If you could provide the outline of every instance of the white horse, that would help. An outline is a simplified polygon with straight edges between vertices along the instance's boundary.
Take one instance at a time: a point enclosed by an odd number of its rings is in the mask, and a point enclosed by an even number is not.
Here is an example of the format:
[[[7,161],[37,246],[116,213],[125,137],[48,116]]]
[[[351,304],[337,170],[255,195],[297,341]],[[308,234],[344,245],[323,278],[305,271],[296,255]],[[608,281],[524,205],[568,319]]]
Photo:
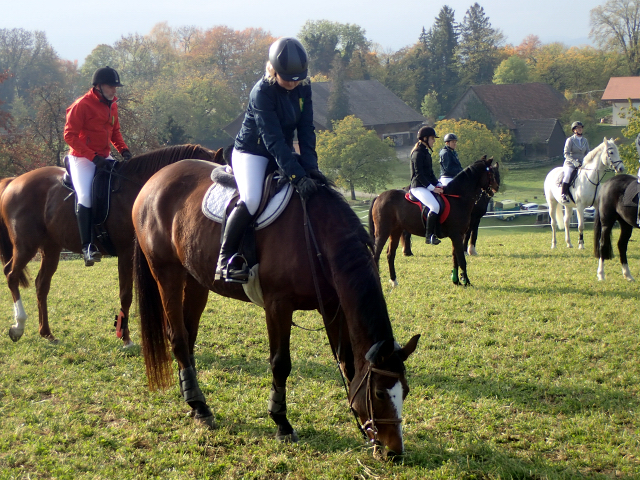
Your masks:
[[[577,210],[579,236],[579,249],[584,249],[583,233],[584,221],[584,211],[586,207],[594,205],[598,191],[598,187],[607,169],[611,169],[618,173],[624,172],[624,165],[619,155],[618,149],[613,140],[605,137],[603,142],[585,156],[582,166],[579,168],[575,184],[570,190],[573,200],[566,204],[561,204],[561,188],[558,184],[563,174],[563,167],[557,167],[550,171],[545,180],[544,185],[545,196],[549,209],[552,232],[552,249],[556,248],[556,230],[565,228],[565,238],[568,249],[572,247],[569,230],[573,207]],[[563,205],[564,207],[564,218],[561,222]]]

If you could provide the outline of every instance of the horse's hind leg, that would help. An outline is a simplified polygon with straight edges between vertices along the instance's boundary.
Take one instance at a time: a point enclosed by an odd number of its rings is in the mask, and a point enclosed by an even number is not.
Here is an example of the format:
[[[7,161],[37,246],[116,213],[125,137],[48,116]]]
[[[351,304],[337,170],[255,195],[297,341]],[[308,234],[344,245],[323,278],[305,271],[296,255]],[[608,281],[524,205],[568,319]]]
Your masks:
[[[631,238],[633,227],[624,221],[621,218],[619,222],[621,230],[620,235],[618,242],[618,248],[620,256],[620,260],[622,268],[622,273],[624,278],[629,281],[635,281],[634,277],[631,275],[628,264],[627,255],[627,248],[630,237]]]
[[[398,284],[395,267],[395,261],[396,253],[400,240],[401,234],[392,233],[390,237],[389,244],[387,248],[387,258],[389,269],[390,277],[390,281],[393,286],[398,286]]]
[[[119,314],[116,318],[116,332],[122,339],[124,347],[130,347],[134,345],[130,337],[129,320],[129,314],[133,296],[133,267],[131,259],[133,258],[133,248],[119,253],[118,259],[119,293],[121,309]]]
[[[14,316],[15,324],[9,330],[9,336],[14,343],[19,340],[23,335],[27,319],[28,318],[22,302],[19,287],[21,285],[27,288],[28,282],[25,272],[26,265],[35,254],[37,249],[31,251],[26,253],[19,251],[14,245],[12,259],[5,265],[4,270],[7,280],[8,286],[12,294],[14,305]]]
[[[51,284],[51,280],[58,267],[61,250],[57,247],[41,249],[41,258],[40,269],[35,281],[37,299],[39,314],[39,332],[41,337],[47,339],[53,343],[57,343],[58,341],[51,332],[48,320],[48,307],[47,300]]]
[[[265,309],[270,348],[270,363],[272,371],[272,385],[269,398],[268,413],[277,426],[276,440],[287,442],[297,442],[299,437],[287,419],[286,390],[286,383],[291,370],[290,345],[290,338],[293,309],[280,302],[270,302],[265,305]]]
[[[211,428],[215,426],[213,415],[199,386],[194,365],[191,364],[190,338],[191,334],[185,322],[184,312],[187,307],[184,303],[191,298],[189,289],[185,290],[186,280],[186,273],[181,265],[164,265],[152,267],[157,275],[157,280],[163,306],[171,332],[170,337],[171,348],[179,367],[179,380],[180,390],[184,400],[191,408],[195,420]],[[193,321],[190,317],[187,321]]]

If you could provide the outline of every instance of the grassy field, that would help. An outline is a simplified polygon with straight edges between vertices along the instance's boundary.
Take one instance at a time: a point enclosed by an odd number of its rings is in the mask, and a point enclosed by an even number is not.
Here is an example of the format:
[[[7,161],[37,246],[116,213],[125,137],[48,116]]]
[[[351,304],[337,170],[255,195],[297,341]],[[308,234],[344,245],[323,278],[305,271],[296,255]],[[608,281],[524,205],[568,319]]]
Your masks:
[[[407,363],[410,391],[403,414],[407,453],[400,463],[385,463],[374,458],[355,427],[325,335],[294,329],[292,337],[292,370],[288,393],[290,419],[300,434],[300,444],[282,446],[273,439],[275,428],[266,413],[271,378],[268,365],[268,346],[261,308],[211,295],[202,321],[195,354],[202,388],[213,410],[220,428],[211,432],[194,426],[176,385],[166,392],[148,392],[140,348],[122,350],[111,328],[117,308],[116,259],[108,259],[88,270],[78,260],[62,261],[50,294],[51,324],[61,343],[53,345],[38,337],[35,290],[25,290],[22,297],[30,317],[24,337],[15,344],[5,334],[13,319],[8,289],[0,297],[5,327],[0,342],[0,479],[86,479],[291,478],[509,479],[640,478],[640,358],[638,354],[639,309],[637,284],[623,281],[617,261],[607,262],[607,282],[596,281],[596,260],[591,256],[592,238],[587,236],[587,251],[549,248],[548,230],[537,229],[482,230],[478,246],[481,256],[469,259],[470,288],[453,287],[449,279],[451,267],[449,240],[435,248],[415,241],[413,258],[397,258],[400,287],[390,288],[385,264],[380,267],[395,337],[403,344],[415,333],[423,334],[418,349]],[[318,313],[298,312],[294,320],[307,327],[321,327]],[[632,274],[640,276],[640,251],[633,240],[628,253]],[[137,318],[134,311],[132,338],[138,342]]]

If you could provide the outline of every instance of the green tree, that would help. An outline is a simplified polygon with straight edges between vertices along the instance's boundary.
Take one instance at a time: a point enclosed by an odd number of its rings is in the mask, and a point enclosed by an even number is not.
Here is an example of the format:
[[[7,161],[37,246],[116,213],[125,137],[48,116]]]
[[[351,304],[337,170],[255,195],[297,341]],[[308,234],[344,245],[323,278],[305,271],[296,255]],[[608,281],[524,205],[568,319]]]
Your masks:
[[[452,107],[458,96],[459,86],[459,80],[456,62],[455,52],[458,45],[458,31],[459,27],[455,21],[455,13],[449,6],[443,6],[435,20],[434,24],[428,32],[423,32],[420,39],[429,54],[426,67],[425,84],[423,90],[437,92],[442,111],[447,111]]]
[[[462,85],[486,84],[491,83],[496,66],[500,63],[499,48],[505,39],[501,31],[493,28],[480,4],[476,3],[467,10],[460,28],[460,39],[457,54],[458,67]]]
[[[635,76],[640,74],[640,0],[608,0],[602,5],[593,8],[590,12],[590,22],[591,28],[590,35],[599,45],[622,52],[626,60],[629,74]]]
[[[638,152],[635,145],[635,140],[640,132],[640,108],[634,106],[630,100],[626,116],[628,120],[628,125],[622,129],[622,134],[632,142],[619,145],[619,150],[621,157],[624,161],[625,167],[628,173],[633,174],[637,172],[639,159],[638,156]]]
[[[421,105],[421,112],[432,124],[438,120],[441,110],[440,104],[438,100],[438,95],[436,92],[432,92],[425,95]]]
[[[513,55],[501,62],[499,66],[496,68],[493,79],[493,84],[506,84],[527,83],[529,75],[528,72],[529,68],[525,60],[516,55]]]
[[[457,151],[462,166],[465,167],[471,164],[486,154],[488,158],[493,156],[495,161],[502,161],[510,158],[513,154],[512,145],[510,150],[509,142],[492,132],[483,124],[468,120],[460,120],[446,119],[437,123],[435,127],[440,137],[436,141],[433,151],[437,152],[444,147],[443,135],[447,133],[454,133],[458,136]]]
[[[332,75],[332,79],[330,92],[328,100],[328,105],[327,118],[333,123],[346,117],[349,113],[349,99],[346,91],[345,80],[345,69],[340,60],[336,57],[334,60],[334,65]]]
[[[396,157],[391,146],[385,141],[381,140],[373,130],[367,130],[360,119],[352,115],[346,117],[342,120],[334,122],[332,131],[323,131],[318,134],[317,143],[317,149],[319,164],[322,171],[339,186],[350,191],[352,201],[356,199],[355,190],[359,189],[372,194],[379,189],[384,189],[389,181],[388,162]]]

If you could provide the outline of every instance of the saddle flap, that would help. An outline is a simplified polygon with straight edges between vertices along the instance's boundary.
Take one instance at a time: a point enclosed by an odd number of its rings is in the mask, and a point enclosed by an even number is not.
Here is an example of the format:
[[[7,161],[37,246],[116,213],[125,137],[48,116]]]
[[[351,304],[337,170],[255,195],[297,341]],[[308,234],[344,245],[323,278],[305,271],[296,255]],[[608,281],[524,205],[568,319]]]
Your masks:
[[[633,207],[638,206],[639,201],[640,187],[640,183],[637,181],[630,183],[626,188],[623,195],[623,206]]]

